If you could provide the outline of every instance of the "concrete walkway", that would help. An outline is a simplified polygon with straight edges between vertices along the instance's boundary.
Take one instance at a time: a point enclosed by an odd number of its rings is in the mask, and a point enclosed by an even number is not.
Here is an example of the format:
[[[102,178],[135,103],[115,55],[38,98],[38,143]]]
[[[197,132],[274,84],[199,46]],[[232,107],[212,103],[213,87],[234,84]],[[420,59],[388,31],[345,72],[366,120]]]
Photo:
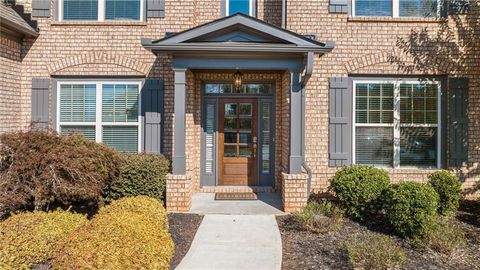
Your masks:
[[[189,251],[180,264],[176,269],[180,270],[189,269],[198,269],[213,270],[220,269],[225,270],[229,269],[268,270],[276,270],[281,268],[282,256],[282,246],[280,233],[274,215],[206,215],[203,220],[197,232]]]
[[[226,200],[219,201],[215,200],[215,193],[195,193],[192,198],[192,204],[190,212],[203,215],[208,214],[225,214],[229,215],[233,214],[238,215],[280,215],[285,214],[282,210],[282,201],[280,193],[258,193],[258,200],[239,200],[241,201],[234,200],[230,201]]]

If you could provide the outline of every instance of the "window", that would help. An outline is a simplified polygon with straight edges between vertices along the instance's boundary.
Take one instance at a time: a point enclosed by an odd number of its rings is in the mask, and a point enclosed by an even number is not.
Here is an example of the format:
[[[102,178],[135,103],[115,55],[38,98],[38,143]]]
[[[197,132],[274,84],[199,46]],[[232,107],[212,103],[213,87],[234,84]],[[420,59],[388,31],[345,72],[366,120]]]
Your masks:
[[[246,15],[253,16],[254,16],[254,0],[227,0],[226,3],[226,14],[227,16],[236,14],[237,13],[242,13]]]
[[[376,16],[399,17],[436,17],[438,14],[440,1],[436,0],[353,0],[353,12],[354,16]]]
[[[60,20],[92,20],[96,21],[115,20],[143,20],[143,11],[144,0],[60,0],[59,4],[61,17]]]
[[[123,82],[119,81],[97,82],[77,82],[65,81],[58,84],[59,93],[58,98],[59,109],[57,116],[58,121],[57,128],[61,134],[69,135],[74,134],[80,134],[91,140],[99,143],[103,143],[119,151],[126,152],[136,152],[140,151],[140,119],[139,110],[140,106],[139,93],[141,86],[141,82]]]
[[[391,167],[440,167],[440,134],[441,113],[440,106],[441,86],[438,81],[401,80],[395,81],[369,81],[359,80],[354,82],[355,101],[354,105],[355,123],[353,131],[354,135],[355,163]]]
[[[273,84],[261,84],[251,83],[242,85],[238,88],[233,84],[224,83],[214,84],[205,84],[205,94],[236,94],[259,95],[269,95],[273,94]]]

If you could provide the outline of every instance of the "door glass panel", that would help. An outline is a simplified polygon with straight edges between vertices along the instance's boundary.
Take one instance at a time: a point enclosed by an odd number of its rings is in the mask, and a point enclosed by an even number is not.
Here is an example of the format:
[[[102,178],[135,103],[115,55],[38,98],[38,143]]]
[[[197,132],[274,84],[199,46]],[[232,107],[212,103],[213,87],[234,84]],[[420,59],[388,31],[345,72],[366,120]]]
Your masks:
[[[250,118],[241,118],[239,122],[240,122],[240,129],[244,130],[248,130],[252,129],[252,119]]]
[[[249,103],[245,104],[246,103],[242,104],[242,102],[239,106],[240,110],[239,112],[240,116],[252,116],[252,104]]]
[[[224,157],[236,157],[237,155],[237,146],[235,145],[231,146],[233,145],[225,145],[224,148]]]
[[[224,142],[227,143],[237,143],[237,133],[233,132],[225,132],[224,135]]]
[[[224,129],[227,130],[236,130],[237,128],[237,119],[235,118],[225,118],[224,121]]]
[[[227,103],[229,104],[225,104],[225,114],[226,118],[228,116],[236,116],[237,114],[237,104],[233,103]]]
[[[251,157],[251,153],[250,146],[240,146],[239,151],[239,156],[242,157]]]
[[[239,142],[243,144],[251,143],[252,142],[252,138],[251,133],[247,133],[243,132],[244,133],[240,133],[240,140]]]

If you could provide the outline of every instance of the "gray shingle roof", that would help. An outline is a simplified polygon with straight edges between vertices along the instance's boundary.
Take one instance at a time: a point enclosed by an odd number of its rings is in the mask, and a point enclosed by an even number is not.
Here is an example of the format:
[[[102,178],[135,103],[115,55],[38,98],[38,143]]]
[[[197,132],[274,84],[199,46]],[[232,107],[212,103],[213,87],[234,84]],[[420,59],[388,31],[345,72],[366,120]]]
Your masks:
[[[4,26],[8,26],[23,34],[32,36],[36,37],[40,34],[34,29],[10,6],[9,6],[2,1],[0,3],[0,25]]]

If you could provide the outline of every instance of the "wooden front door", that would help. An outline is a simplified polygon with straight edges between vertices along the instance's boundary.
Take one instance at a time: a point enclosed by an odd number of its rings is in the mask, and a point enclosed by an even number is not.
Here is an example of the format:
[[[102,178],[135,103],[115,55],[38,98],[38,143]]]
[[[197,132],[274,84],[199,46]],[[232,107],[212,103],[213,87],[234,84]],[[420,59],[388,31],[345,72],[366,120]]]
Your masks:
[[[220,185],[257,185],[258,178],[257,161],[257,108],[258,100],[255,98],[221,98],[219,104],[219,122],[218,157],[218,181]]]

